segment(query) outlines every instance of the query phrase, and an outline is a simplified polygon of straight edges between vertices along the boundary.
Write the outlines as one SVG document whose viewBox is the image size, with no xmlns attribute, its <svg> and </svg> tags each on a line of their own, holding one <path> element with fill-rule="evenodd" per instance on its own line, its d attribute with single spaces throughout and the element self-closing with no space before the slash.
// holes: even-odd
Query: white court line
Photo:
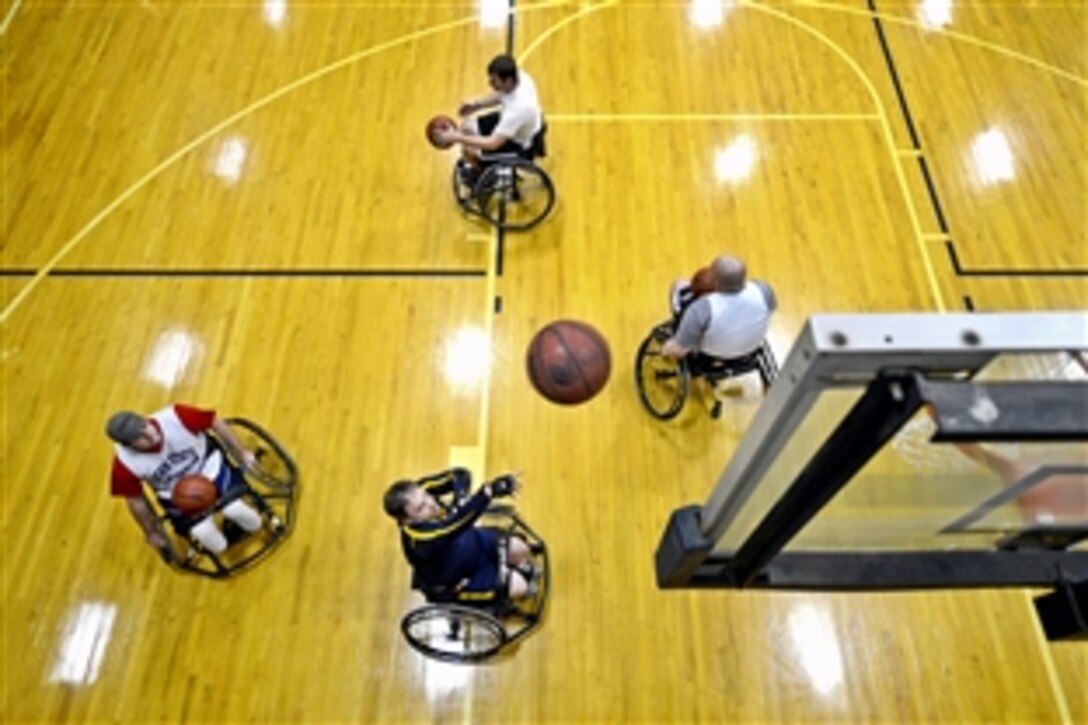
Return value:
<svg viewBox="0 0 1088 725">
<path fill-rule="evenodd" d="M 21 4 L 21 0 L 15 0 L 7 15 L 4 19 L 2 23 L 0 23 L 0 36 L 5 35 L 17 11 Z"/>
<path fill-rule="evenodd" d="M 166 158 L 143 176 L 134 182 L 89 221 L 42 266 L 37 270 L 31 279 L 0 312 L 0 325 L 5 324 L 11 316 L 37 287 L 67 255 L 105 219 L 132 196 L 141 190 L 160 174 L 194 149 L 243 118 L 269 105 L 297 89 L 345 67 L 394 47 L 405 44 L 461 26 L 477 23 L 476 15 L 461 19 L 443 22 L 384 41 L 328 64 L 289 83 L 251 103 L 201 134 Z M 564 5 L 569 0 L 543 0 L 538 4 L 525 8 L 521 12 L 541 10 Z"/>
</svg>

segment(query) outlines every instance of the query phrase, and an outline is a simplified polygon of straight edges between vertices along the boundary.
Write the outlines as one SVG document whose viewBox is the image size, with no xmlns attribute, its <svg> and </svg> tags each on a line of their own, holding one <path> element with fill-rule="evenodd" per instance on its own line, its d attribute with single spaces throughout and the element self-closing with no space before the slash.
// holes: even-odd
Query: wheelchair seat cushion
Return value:
<svg viewBox="0 0 1088 725">
<path fill-rule="evenodd" d="M 418 589 L 429 603 L 435 604 L 444 603 L 455 603 L 473 605 L 489 606 L 502 603 L 505 599 L 504 593 L 495 570 L 491 588 L 485 589 L 476 589 L 470 588 L 470 579 L 454 585 L 436 585 L 418 584 L 413 577 L 413 588 Z M 485 577 L 471 584 L 477 586 L 488 581 Z"/>
<path fill-rule="evenodd" d="M 760 366 L 760 348 L 743 356 L 735 358 L 719 358 L 701 353 L 697 353 L 691 356 L 689 360 L 690 370 L 692 375 L 718 379 L 736 376 L 757 370 Z"/>
<path fill-rule="evenodd" d="M 537 158 L 543 158 L 547 156 L 546 141 L 546 133 L 548 129 L 546 122 L 544 122 L 540 130 L 534 136 L 530 146 L 526 153 L 526 157 L 530 160 Z"/>
<path fill-rule="evenodd" d="M 428 600 L 434 602 L 443 602 L 454 601 L 466 603 L 479 602 L 493 602 L 498 598 L 496 593 L 504 588 L 500 571 L 500 555 L 499 550 L 501 539 L 499 532 L 478 526 L 472 533 L 479 544 L 477 551 L 482 552 L 468 567 L 449 570 L 444 574 L 438 574 L 439 579 L 429 581 L 414 568 L 412 578 L 412 587 L 421 591 Z M 451 575 L 458 578 L 450 579 Z M 436 576 L 433 571 L 430 576 Z"/>
</svg>

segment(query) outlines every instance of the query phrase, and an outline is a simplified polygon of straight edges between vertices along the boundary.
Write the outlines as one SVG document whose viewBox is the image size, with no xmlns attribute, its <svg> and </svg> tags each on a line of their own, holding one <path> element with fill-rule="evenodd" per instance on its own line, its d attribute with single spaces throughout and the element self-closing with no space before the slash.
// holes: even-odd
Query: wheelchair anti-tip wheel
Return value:
<svg viewBox="0 0 1088 725">
<path fill-rule="evenodd" d="M 502 622 L 495 616 L 485 610 L 453 604 L 430 604 L 412 611 L 401 621 L 401 629 L 410 646 L 423 654 L 443 661 L 465 663 L 477 662 L 491 657 L 500 651 L 507 642 L 508 637 Z"/>
<path fill-rule="evenodd" d="M 541 168 L 528 161 L 516 159 L 493 164 L 484 169 L 475 185 L 476 202 L 481 214 L 498 227 L 508 230 L 526 230 L 536 225 L 547 216 L 555 202 L 555 190 L 549 177 Z"/>
<path fill-rule="evenodd" d="M 670 336 L 670 331 L 663 325 L 654 328 L 640 346 L 637 353 L 635 363 L 635 380 L 641 403 L 651 415 L 662 420 L 667 420 L 676 416 L 684 406 L 690 387 L 690 375 L 685 362 L 663 354 L 662 350 L 666 341 Z"/>
</svg>

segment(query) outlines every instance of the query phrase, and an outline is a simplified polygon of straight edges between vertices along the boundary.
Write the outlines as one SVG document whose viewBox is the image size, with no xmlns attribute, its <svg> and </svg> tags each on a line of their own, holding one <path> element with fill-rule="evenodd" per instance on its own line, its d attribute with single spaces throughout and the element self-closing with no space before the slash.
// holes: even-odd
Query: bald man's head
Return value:
<svg viewBox="0 0 1088 725">
<path fill-rule="evenodd" d="M 711 265 L 715 283 L 716 290 L 720 292 L 733 293 L 739 292 L 744 288 L 746 281 L 746 267 L 743 261 L 736 257 L 728 255 L 723 255 L 716 258 Z"/>
</svg>

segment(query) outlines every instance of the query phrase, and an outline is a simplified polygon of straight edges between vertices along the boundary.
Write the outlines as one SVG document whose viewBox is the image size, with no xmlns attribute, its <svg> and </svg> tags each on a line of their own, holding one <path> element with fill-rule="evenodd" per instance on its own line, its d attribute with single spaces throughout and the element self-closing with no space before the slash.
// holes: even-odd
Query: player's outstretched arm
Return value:
<svg viewBox="0 0 1088 725">
<path fill-rule="evenodd" d="M 458 112 L 462 117 L 470 115 L 480 110 L 499 105 L 501 101 L 501 96 L 496 92 L 492 92 L 480 98 L 462 102 Z"/>
<path fill-rule="evenodd" d="M 230 427 L 217 415 L 212 426 L 212 428 L 221 440 L 228 445 L 234 455 L 247 469 L 253 469 L 256 465 L 256 457 L 254 453 L 246 448 L 238 439 Z"/>
<path fill-rule="evenodd" d="M 424 477 L 416 481 L 423 489 L 434 496 L 439 497 L 452 494 L 452 500 L 457 501 L 468 495 L 471 482 L 471 474 L 467 469 L 460 467 L 455 467 L 445 471 Z"/>
<path fill-rule="evenodd" d="M 161 549 L 167 545 L 167 541 L 156 525 L 156 517 L 147 502 L 140 496 L 126 498 L 126 503 L 131 514 L 144 533 L 147 543 L 156 549 Z"/>
</svg>

